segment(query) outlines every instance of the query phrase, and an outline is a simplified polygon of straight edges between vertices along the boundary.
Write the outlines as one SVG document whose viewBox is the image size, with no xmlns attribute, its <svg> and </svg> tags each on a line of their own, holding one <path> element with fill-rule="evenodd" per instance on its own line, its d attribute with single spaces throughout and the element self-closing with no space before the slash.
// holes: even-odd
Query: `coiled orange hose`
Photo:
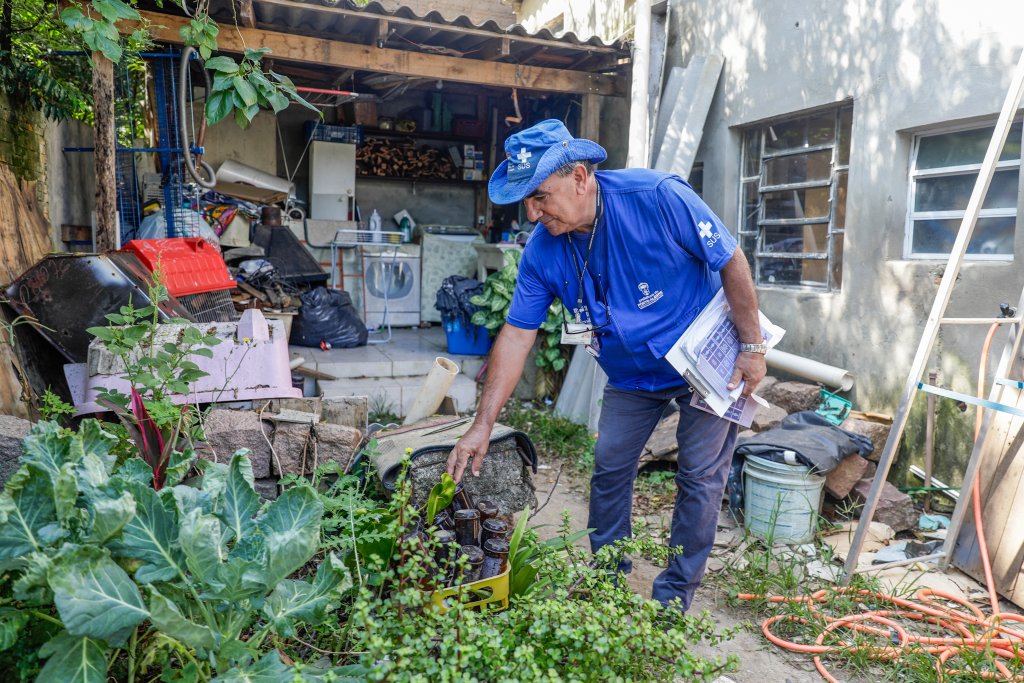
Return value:
<svg viewBox="0 0 1024 683">
<path fill-rule="evenodd" d="M 1024 617 L 1000 612 L 984 530 L 980 497 L 980 477 L 978 472 L 974 479 L 972 490 L 974 520 L 992 613 L 988 617 L 972 604 L 954 595 L 929 589 L 916 591 L 914 601 L 869 591 L 845 588 L 823 589 L 811 595 L 792 598 L 743 594 L 736 596 L 743 600 L 764 600 L 775 603 L 805 603 L 811 616 L 823 626 L 813 645 L 793 642 L 775 634 L 771 628 L 782 621 L 809 624 L 809 619 L 790 615 L 775 615 L 762 622 L 762 632 L 769 641 L 787 650 L 811 654 L 817 671 L 828 683 L 840 683 L 825 668 L 820 655 L 841 652 L 865 652 L 874 659 L 893 660 L 910 651 L 922 651 L 938 656 L 936 668 L 940 681 L 946 675 L 972 674 L 986 680 L 1009 681 L 1024 681 L 1024 675 L 1014 674 L 1004 661 L 1024 662 L 1024 632 L 1002 625 L 1009 621 L 1024 623 Z M 859 604 L 868 599 L 890 605 L 894 609 L 868 610 L 851 616 L 833 617 L 816 609 L 816 605 L 828 602 L 835 595 L 851 595 Z M 972 650 L 992 653 L 995 671 L 966 671 L 950 667 L 949 662 L 963 652 Z M 879 646 L 852 645 L 843 641 L 833 645 L 824 644 L 829 634 L 845 629 L 896 641 L 891 645 Z M 890 617 L 920 621 L 939 627 L 953 634 L 950 638 L 912 634 Z M 988 356 L 992 340 L 999 324 L 992 324 L 982 346 L 977 395 L 983 399 Z M 979 405 L 976 416 L 975 441 L 979 437 L 984 413 Z M 957 605 L 960 609 L 947 605 L 943 601 Z M 868 625 L 867 621 L 887 628 Z"/>
</svg>

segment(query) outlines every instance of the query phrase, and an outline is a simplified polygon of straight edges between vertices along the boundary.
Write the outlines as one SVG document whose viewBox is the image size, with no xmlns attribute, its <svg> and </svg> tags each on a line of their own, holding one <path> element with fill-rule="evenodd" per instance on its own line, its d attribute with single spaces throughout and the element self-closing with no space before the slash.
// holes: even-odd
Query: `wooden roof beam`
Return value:
<svg viewBox="0 0 1024 683">
<path fill-rule="evenodd" d="M 225 31 L 218 37 L 221 51 L 239 54 L 243 52 L 246 45 L 270 48 L 272 59 L 339 68 L 397 74 L 406 76 L 538 91 L 625 96 L 625 85 L 622 79 L 612 76 L 559 69 L 500 63 L 369 46 L 258 29 L 239 27 L 237 31 Z M 183 41 L 178 30 L 188 22 L 188 18 L 144 11 L 142 17 L 150 22 L 150 33 L 156 41 L 181 45 Z M 137 27 L 131 22 L 121 22 L 124 31 L 131 32 Z"/>
</svg>

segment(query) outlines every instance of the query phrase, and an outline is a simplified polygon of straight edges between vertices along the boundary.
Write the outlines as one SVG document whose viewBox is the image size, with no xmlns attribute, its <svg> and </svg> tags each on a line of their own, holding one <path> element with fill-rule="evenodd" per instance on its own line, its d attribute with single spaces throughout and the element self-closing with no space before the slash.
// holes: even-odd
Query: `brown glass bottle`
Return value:
<svg viewBox="0 0 1024 683">
<path fill-rule="evenodd" d="M 464 545 L 461 549 L 461 557 L 466 561 L 466 565 L 463 570 L 461 583 L 471 583 L 481 579 L 481 571 L 485 558 L 483 551 L 479 548 L 473 545 Z"/>
<path fill-rule="evenodd" d="M 452 502 L 452 506 L 457 513 L 460 510 L 475 509 L 473 501 L 471 497 L 464 487 L 463 483 L 460 483 L 456 485 L 455 493 Z"/>
<path fill-rule="evenodd" d="M 435 515 L 432 526 L 437 529 L 448 530 L 453 530 L 454 526 L 451 515 L 447 509 L 440 511 Z"/>
<path fill-rule="evenodd" d="M 500 575 L 507 567 L 507 561 L 509 550 L 509 546 L 508 542 L 502 539 L 492 538 L 485 543 L 484 548 L 484 558 L 480 576 L 481 579 L 489 578 Z"/>
<path fill-rule="evenodd" d="M 467 546 L 479 546 L 479 540 L 480 525 L 479 520 L 479 512 L 474 509 L 457 510 L 454 517 L 455 532 L 457 541 L 460 545 Z"/>
<path fill-rule="evenodd" d="M 496 517 L 498 513 L 498 508 L 496 504 L 491 501 L 482 499 L 476 503 L 476 509 L 480 512 L 481 518 L 481 523 L 489 519 Z"/>
<path fill-rule="evenodd" d="M 483 546 L 486 542 L 492 538 L 497 538 L 501 540 L 507 540 L 509 529 L 508 524 L 501 519 L 493 518 L 484 521 L 481 525 L 481 546 Z"/>
</svg>

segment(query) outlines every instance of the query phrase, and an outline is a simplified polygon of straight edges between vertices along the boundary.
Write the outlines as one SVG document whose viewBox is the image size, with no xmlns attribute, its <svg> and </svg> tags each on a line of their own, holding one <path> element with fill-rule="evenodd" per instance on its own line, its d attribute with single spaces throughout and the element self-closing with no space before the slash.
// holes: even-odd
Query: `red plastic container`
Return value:
<svg viewBox="0 0 1024 683">
<path fill-rule="evenodd" d="M 123 249 L 134 254 L 151 273 L 159 266 L 163 269 L 164 282 L 170 294 L 177 297 L 201 293 L 232 289 L 237 285 L 231 278 L 219 252 L 212 244 L 201 238 L 170 238 L 150 240 L 134 240 L 127 243 Z"/>
</svg>

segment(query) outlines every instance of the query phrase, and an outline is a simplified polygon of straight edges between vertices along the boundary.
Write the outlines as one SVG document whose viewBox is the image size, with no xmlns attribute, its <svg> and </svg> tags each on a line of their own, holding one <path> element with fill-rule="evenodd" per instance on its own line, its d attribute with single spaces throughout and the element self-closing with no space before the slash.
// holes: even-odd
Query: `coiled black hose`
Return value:
<svg viewBox="0 0 1024 683">
<path fill-rule="evenodd" d="M 191 177 L 203 188 L 212 189 L 216 186 L 216 174 L 213 168 L 206 162 L 200 159 L 197 167 L 188 144 L 188 137 L 186 109 L 187 103 L 186 95 L 189 88 L 189 62 L 195 50 L 192 46 L 186 46 L 181 53 L 179 68 L 179 84 L 178 93 L 180 140 L 185 167 Z M 210 76 L 203 66 L 204 83 L 206 90 L 206 96 L 208 99 L 211 89 Z M 200 167 L 207 177 L 203 177 L 199 171 Z"/>
</svg>

